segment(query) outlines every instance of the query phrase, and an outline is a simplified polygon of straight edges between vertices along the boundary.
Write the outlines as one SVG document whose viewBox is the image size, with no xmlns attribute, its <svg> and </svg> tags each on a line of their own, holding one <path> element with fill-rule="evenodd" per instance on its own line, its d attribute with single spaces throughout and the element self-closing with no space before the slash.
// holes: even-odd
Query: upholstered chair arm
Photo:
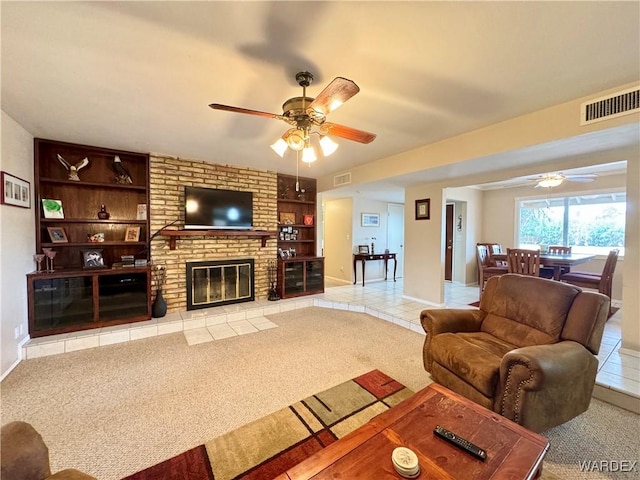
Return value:
<svg viewBox="0 0 640 480">
<path fill-rule="evenodd" d="M 426 309 L 421 312 L 420 318 L 422 326 L 426 333 L 426 337 L 423 349 L 423 361 L 425 369 L 430 373 L 432 360 L 431 355 L 431 341 L 434 336 L 442 333 L 471 332 L 479 331 L 481 325 L 486 313 L 481 310 L 473 309 Z"/>
<path fill-rule="evenodd" d="M 421 312 L 421 323 L 424 329 L 427 334 L 436 335 L 443 333 L 470 332 L 479 331 L 483 319 L 486 314 L 483 311 L 475 309 L 426 309 Z"/>
<path fill-rule="evenodd" d="M 571 341 L 565 341 L 554 344 L 531 346 L 512 350 L 503 357 L 500 367 L 500 379 L 495 399 L 494 411 L 536 432 L 541 432 L 552 426 L 563 423 L 585 411 L 589 405 L 594 385 L 598 362 L 595 356 L 579 343 Z"/>
<path fill-rule="evenodd" d="M 46 478 L 45 480 L 97 480 L 96 478 L 87 474 L 76 469 L 65 469 L 55 473 L 51 476 Z"/>
</svg>

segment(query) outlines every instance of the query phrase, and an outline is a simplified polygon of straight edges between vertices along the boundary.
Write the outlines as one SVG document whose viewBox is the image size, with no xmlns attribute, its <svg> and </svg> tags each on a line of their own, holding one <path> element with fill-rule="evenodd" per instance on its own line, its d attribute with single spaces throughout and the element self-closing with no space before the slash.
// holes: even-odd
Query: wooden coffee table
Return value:
<svg viewBox="0 0 640 480">
<path fill-rule="evenodd" d="M 550 445 L 545 438 L 439 385 L 434 383 L 392 408 L 374 418 L 366 424 L 282 474 L 275 480 L 333 480 L 338 478 L 352 480 L 391 479 L 403 479 L 394 469 L 391 460 L 392 451 L 399 446 L 409 447 L 417 454 L 421 470 L 418 479 L 532 479 L 540 475 L 543 459 Z M 488 458 L 483 462 L 434 435 L 433 430 L 436 425 L 441 425 L 486 450 Z"/>
</svg>

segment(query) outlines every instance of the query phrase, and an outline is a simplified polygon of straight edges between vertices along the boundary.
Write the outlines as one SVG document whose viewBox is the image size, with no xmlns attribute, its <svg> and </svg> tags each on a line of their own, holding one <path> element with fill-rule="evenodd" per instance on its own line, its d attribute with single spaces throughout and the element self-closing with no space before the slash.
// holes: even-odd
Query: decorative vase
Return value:
<svg viewBox="0 0 640 480">
<path fill-rule="evenodd" d="M 110 214 L 107 212 L 106 207 L 105 205 L 101 205 L 100 210 L 97 215 L 99 219 L 103 220 L 107 220 L 110 218 Z"/>
<path fill-rule="evenodd" d="M 156 297 L 152 305 L 152 318 L 160 318 L 165 316 L 167 312 L 167 304 L 163 296 L 162 290 L 163 289 L 159 288 L 156 293 Z"/>
</svg>

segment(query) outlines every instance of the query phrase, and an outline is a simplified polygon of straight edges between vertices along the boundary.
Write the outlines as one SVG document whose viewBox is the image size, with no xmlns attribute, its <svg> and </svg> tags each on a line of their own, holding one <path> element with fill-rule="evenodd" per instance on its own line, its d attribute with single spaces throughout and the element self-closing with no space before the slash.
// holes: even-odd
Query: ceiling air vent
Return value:
<svg viewBox="0 0 640 480">
<path fill-rule="evenodd" d="M 640 86 L 637 86 L 583 103 L 581 107 L 580 125 L 586 125 L 600 121 L 618 117 L 636 112 L 640 112 Z"/>
<path fill-rule="evenodd" d="M 334 176 L 334 180 L 333 185 L 335 187 L 350 184 L 351 182 L 351 172 L 350 172 L 343 174 Z"/>
</svg>

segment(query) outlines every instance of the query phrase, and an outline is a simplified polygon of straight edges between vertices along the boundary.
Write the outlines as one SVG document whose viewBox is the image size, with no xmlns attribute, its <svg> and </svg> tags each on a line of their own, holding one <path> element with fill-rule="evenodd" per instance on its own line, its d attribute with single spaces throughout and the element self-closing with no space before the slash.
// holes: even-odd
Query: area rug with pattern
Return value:
<svg viewBox="0 0 640 480">
<path fill-rule="evenodd" d="M 367 422 L 372 418 L 412 395 L 412 391 L 379 370 L 374 370 L 309 397 L 176 456 L 125 478 L 124 480 L 233 480 L 259 480 L 272 479 Z"/>
</svg>

